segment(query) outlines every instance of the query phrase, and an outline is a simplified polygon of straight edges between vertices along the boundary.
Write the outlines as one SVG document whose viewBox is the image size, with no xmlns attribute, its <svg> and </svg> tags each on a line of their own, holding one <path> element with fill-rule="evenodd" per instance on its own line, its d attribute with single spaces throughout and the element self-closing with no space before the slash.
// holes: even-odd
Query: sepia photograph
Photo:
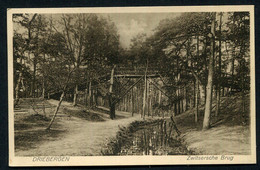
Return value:
<svg viewBox="0 0 260 170">
<path fill-rule="evenodd" d="M 181 7 L 83 8 L 8 9 L 8 59 L 9 135 L 9 166 L 47 166 L 134 165 L 195 164 L 235 164 L 256 163 L 255 108 L 255 72 L 254 39 L 254 6 L 198 6 L 190 7 Z"/>
</svg>

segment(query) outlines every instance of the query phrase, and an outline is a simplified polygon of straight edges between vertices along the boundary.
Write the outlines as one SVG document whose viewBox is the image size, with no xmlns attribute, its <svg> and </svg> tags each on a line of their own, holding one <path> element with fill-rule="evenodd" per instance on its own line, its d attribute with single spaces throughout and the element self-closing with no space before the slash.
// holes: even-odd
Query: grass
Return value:
<svg viewBox="0 0 260 170">
<path fill-rule="evenodd" d="M 45 129 L 41 128 L 34 128 L 36 129 L 32 129 L 21 132 L 15 132 L 15 150 L 28 150 L 33 148 L 38 144 L 51 139 L 56 140 L 54 139 L 60 135 L 60 134 L 65 132 L 65 130 L 58 130 L 58 129 L 46 131 Z"/>
<path fill-rule="evenodd" d="M 22 108 L 25 111 L 22 113 L 19 112 L 15 113 L 15 120 L 14 124 L 15 136 L 15 151 L 20 151 L 29 150 L 34 148 L 40 144 L 52 140 L 57 140 L 58 137 L 63 137 L 62 133 L 63 134 L 69 130 L 64 128 L 63 124 L 65 119 L 70 120 L 67 118 L 74 117 L 78 117 L 78 118 L 94 122 L 100 122 L 105 121 L 101 116 L 95 113 L 89 112 L 83 107 L 73 107 L 65 103 L 59 110 L 58 115 L 61 115 L 62 117 L 57 116 L 52 126 L 51 130 L 47 131 L 45 130 L 49 123 L 52 117 L 52 113 L 54 112 L 55 105 L 56 103 L 45 101 L 45 105 L 49 107 L 45 109 L 46 114 L 43 114 L 41 109 L 37 108 L 36 112 L 32 110 L 32 105 L 42 104 L 43 101 L 39 100 L 31 99 L 21 99 L 20 103 Z"/>
<path fill-rule="evenodd" d="M 59 130 L 59 125 L 56 121 L 53 125 L 53 129 L 49 131 L 45 130 L 49 123 L 50 119 L 50 118 L 43 115 L 38 114 L 34 114 L 32 115 L 28 115 L 23 118 L 23 119 L 15 121 L 14 127 L 15 131 L 15 150 L 27 150 L 35 147 L 35 145 L 45 141 L 46 140 L 54 139 L 60 134 L 66 131 L 64 130 Z"/>
<path fill-rule="evenodd" d="M 79 118 L 90 121 L 96 122 L 100 122 L 105 121 L 102 117 L 97 114 L 86 110 L 87 109 L 82 109 L 72 110 L 68 108 L 63 108 L 64 113 L 70 116 L 78 117 Z"/>
<path fill-rule="evenodd" d="M 231 154 L 229 155 L 238 154 L 250 154 L 250 130 L 249 126 L 250 122 L 249 95 L 246 96 L 246 112 L 242 114 L 242 99 L 240 93 L 230 97 L 223 97 L 221 103 L 221 111 L 218 117 L 214 116 L 214 109 L 211 118 L 211 129 L 202 132 L 203 114 L 203 108 L 200 112 L 199 120 L 196 124 L 193 118 L 194 112 L 191 111 L 184 116 L 176 117 L 176 121 L 178 126 L 180 130 L 183 134 L 182 136 L 183 140 L 189 147 L 191 149 L 195 151 L 199 154 Z"/>
<path fill-rule="evenodd" d="M 38 122 L 36 123 L 43 122 L 49 122 L 51 119 L 50 118 L 40 114 L 32 114 L 34 115 L 30 115 L 24 118 L 23 121 L 28 122 Z"/>
</svg>

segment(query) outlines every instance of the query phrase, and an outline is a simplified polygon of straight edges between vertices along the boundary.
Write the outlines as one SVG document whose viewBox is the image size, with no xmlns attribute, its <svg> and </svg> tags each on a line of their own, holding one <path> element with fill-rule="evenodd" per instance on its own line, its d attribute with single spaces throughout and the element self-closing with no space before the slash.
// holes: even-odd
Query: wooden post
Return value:
<svg viewBox="0 0 260 170">
<path fill-rule="evenodd" d="M 146 69 L 144 79 L 144 88 L 143 103 L 143 119 L 145 119 L 145 114 L 146 104 L 147 90 L 147 72 L 148 64 L 148 60 L 147 58 Z"/>
<path fill-rule="evenodd" d="M 144 88 L 143 101 L 143 116 L 142 114 L 143 119 L 145 119 L 145 115 L 146 101 L 146 97 L 147 93 L 146 95 L 147 89 L 147 77 L 145 72 L 144 83 Z"/>
<path fill-rule="evenodd" d="M 110 118 L 113 119 L 115 118 L 115 103 L 112 101 L 114 100 L 113 95 L 113 82 L 114 72 L 116 65 L 114 65 L 111 71 L 110 85 L 109 90 L 109 97 L 110 113 Z"/>
</svg>

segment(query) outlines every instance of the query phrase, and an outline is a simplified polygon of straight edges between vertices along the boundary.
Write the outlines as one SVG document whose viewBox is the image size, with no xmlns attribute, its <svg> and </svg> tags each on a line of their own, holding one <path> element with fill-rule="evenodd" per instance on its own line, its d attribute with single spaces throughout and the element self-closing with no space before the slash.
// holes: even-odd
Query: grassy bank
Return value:
<svg viewBox="0 0 260 170">
<path fill-rule="evenodd" d="M 204 107 L 201 107 L 200 112 L 199 118 L 197 123 L 195 123 L 194 118 L 194 114 L 195 110 L 189 111 L 182 115 L 177 116 L 175 119 L 177 125 L 182 133 L 181 137 L 189 149 L 193 150 L 198 154 L 213 154 L 217 155 L 224 154 L 229 155 L 238 154 L 243 155 L 250 154 L 250 122 L 249 95 L 246 96 L 246 112 L 242 114 L 242 98 L 240 94 L 235 94 L 237 95 L 227 97 L 223 97 L 221 101 L 221 110 L 218 116 L 214 116 L 214 108 L 211 120 L 211 129 L 202 132 L 203 112 Z"/>
</svg>

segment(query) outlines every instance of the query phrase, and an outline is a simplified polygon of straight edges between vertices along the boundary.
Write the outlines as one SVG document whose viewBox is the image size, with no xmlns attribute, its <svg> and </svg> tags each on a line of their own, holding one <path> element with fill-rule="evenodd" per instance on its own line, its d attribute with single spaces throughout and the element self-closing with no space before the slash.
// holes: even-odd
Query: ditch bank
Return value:
<svg viewBox="0 0 260 170">
<path fill-rule="evenodd" d="M 202 106 L 199 107 L 198 121 L 194 122 L 194 117 L 195 109 L 191 109 L 181 114 L 174 117 L 174 121 L 180 132 L 179 136 L 171 122 L 172 123 L 171 119 L 167 118 L 163 119 L 148 119 L 144 121 L 136 121 L 125 127 L 121 127 L 117 133 L 116 137 L 111 139 L 101 151 L 103 155 L 185 155 L 189 154 L 204 155 L 247 155 L 251 154 L 250 118 L 249 99 L 246 102 L 246 111 L 242 114 L 242 100 L 241 95 L 238 94 L 233 96 L 222 97 L 221 104 L 221 111 L 218 116 L 214 116 L 214 108 L 210 123 L 211 124 L 211 128 L 207 130 L 202 130 L 204 107 Z M 249 94 L 245 97 L 249 98 Z"/>
<path fill-rule="evenodd" d="M 105 145 L 101 151 L 102 155 L 191 155 L 195 153 L 188 149 L 180 137 L 180 133 L 176 127 L 174 121 L 167 119 L 150 119 L 152 120 L 136 121 L 132 122 L 128 127 L 120 127 L 120 129 L 117 133 L 115 138 L 111 138 L 109 142 Z"/>
</svg>

